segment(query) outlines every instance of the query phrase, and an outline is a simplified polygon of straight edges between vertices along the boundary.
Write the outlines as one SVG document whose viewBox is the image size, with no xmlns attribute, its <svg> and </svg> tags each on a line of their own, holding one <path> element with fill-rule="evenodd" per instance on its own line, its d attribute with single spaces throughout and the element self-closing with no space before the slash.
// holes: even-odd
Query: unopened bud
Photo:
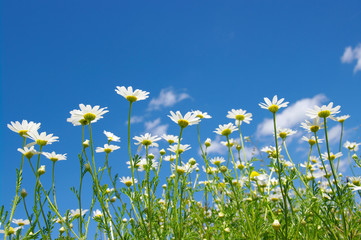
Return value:
<svg viewBox="0 0 361 240">
<path fill-rule="evenodd" d="M 20 191 L 22 192 L 20 193 L 22 198 L 25 198 L 27 196 L 27 192 L 24 188 Z"/>
<path fill-rule="evenodd" d="M 89 147 L 89 140 L 85 140 L 83 143 L 83 148 L 85 148 Z"/>
<path fill-rule="evenodd" d="M 168 185 L 164 184 L 162 186 L 163 189 L 167 188 L 167 186 Z"/>
<path fill-rule="evenodd" d="M 89 163 L 85 163 L 87 164 L 84 164 L 84 167 L 85 171 L 89 171 L 90 173 L 91 167 Z"/>
<path fill-rule="evenodd" d="M 272 224 L 273 229 L 277 231 L 281 228 L 281 226 L 278 220 L 274 220 L 274 222 Z"/>
<path fill-rule="evenodd" d="M 59 230 L 59 231 L 61 234 L 65 232 L 66 231 L 64 227 L 61 227 Z"/>
<path fill-rule="evenodd" d="M 125 218 L 123 218 L 122 221 L 123 223 L 127 223 L 127 219 Z"/>
<path fill-rule="evenodd" d="M 116 198 L 115 196 L 111 198 L 110 201 L 112 203 L 113 203 L 117 200 L 117 196 Z"/>
<path fill-rule="evenodd" d="M 224 173 L 227 171 L 227 167 L 225 166 L 221 166 L 220 169 L 221 172 Z"/>
<path fill-rule="evenodd" d="M 150 153 L 149 155 L 148 153 L 148 157 L 150 160 L 154 159 L 155 155 L 154 157 L 154 154 Z"/>
<path fill-rule="evenodd" d="M 161 149 L 160 152 L 160 153 L 162 156 L 167 152 L 163 149 Z"/>
<path fill-rule="evenodd" d="M 44 174 L 45 172 L 45 165 L 41 165 L 41 166 L 37 171 L 37 172 L 39 176 Z"/>
<path fill-rule="evenodd" d="M 190 158 L 192 159 L 189 159 L 189 164 L 193 166 L 194 165 L 196 164 L 196 160 L 194 158 Z"/>
</svg>

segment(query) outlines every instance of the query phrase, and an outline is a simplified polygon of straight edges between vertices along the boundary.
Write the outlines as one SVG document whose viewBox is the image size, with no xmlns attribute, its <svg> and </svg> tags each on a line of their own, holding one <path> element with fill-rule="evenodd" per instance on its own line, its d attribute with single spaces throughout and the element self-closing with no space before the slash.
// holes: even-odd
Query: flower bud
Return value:
<svg viewBox="0 0 361 240">
<path fill-rule="evenodd" d="M 222 218 L 226 215 L 222 212 L 219 212 L 218 215 L 218 217 Z"/>
<path fill-rule="evenodd" d="M 84 164 L 84 168 L 86 172 L 89 171 L 90 172 L 91 171 L 91 167 L 89 163 L 85 163 L 87 164 Z"/>
<path fill-rule="evenodd" d="M 194 165 L 196 164 L 196 160 L 194 158 L 190 158 L 192 159 L 189 159 L 189 164 L 193 166 Z"/>
<path fill-rule="evenodd" d="M 65 232 L 66 231 L 64 227 L 61 227 L 59 230 L 59 231 L 61 234 Z"/>
<path fill-rule="evenodd" d="M 220 169 L 221 172 L 224 173 L 227 171 L 227 167 L 225 166 L 221 166 Z"/>
<path fill-rule="evenodd" d="M 163 189 L 166 189 L 167 187 L 166 183 L 165 185 L 164 183 L 162 186 Z"/>
<path fill-rule="evenodd" d="M 122 221 L 123 223 L 127 223 L 127 219 L 125 218 L 123 218 Z"/>
<path fill-rule="evenodd" d="M 278 220 L 277 219 L 275 220 L 274 221 L 272 224 L 273 229 L 277 231 L 281 228 L 281 226 Z"/>
<path fill-rule="evenodd" d="M 162 150 L 161 148 L 160 153 L 162 156 L 165 155 L 166 152 L 163 148 Z"/>
<path fill-rule="evenodd" d="M 224 229 L 225 232 L 230 233 L 230 227 L 229 229 L 228 227 Z"/>
<path fill-rule="evenodd" d="M 27 196 L 27 192 L 24 188 L 20 191 L 22 192 L 20 193 L 22 198 L 25 198 Z"/>
<path fill-rule="evenodd" d="M 113 203 L 117 200 L 117 196 L 116 198 L 115 196 L 111 198 L 110 201 L 112 203 Z"/>
<path fill-rule="evenodd" d="M 39 176 L 44 174 L 45 172 L 45 165 L 41 165 L 41 166 L 37 171 L 37 172 Z"/>
<path fill-rule="evenodd" d="M 89 147 L 89 140 L 85 140 L 83 143 L 83 148 L 85 148 Z"/>
<path fill-rule="evenodd" d="M 148 157 L 150 160 L 154 159 L 155 155 L 154 157 L 154 154 L 150 153 L 149 155 L 148 153 Z"/>
</svg>

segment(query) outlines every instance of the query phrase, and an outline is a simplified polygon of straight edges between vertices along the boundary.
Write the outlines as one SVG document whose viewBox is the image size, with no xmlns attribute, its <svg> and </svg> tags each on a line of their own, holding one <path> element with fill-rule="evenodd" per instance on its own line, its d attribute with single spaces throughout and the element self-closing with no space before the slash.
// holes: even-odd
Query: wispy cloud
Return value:
<svg viewBox="0 0 361 240">
<path fill-rule="evenodd" d="M 142 122 L 144 119 L 144 117 L 142 116 L 132 116 L 130 120 L 130 123 L 133 124 Z M 126 121 L 125 123 L 127 126 L 128 122 L 128 121 Z"/>
<path fill-rule="evenodd" d="M 153 133 L 151 134 L 161 136 L 162 134 L 166 134 L 167 130 L 169 126 L 168 124 L 161 124 L 161 120 L 162 119 L 158 118 L 152 121 L 148 121 L 144 123 L 145 129 L 148 132 Z"/>
<path fill-rule="evenodd" d="M 361 44 L 357 44 L 359 45 L 354 48 L 353 48 L 350 46 L 346 47 L 343 54 L 341 58 L 341 62 L 344 63 L 350 63 L 355 60 L 356 60 L 356 65 L 354 68 L 354 73 L 358 72 L 356 71 L 361 71 Z"/>
<path fill-rule="evenodd" d="M 148 110 L 158 110 L 164 107 L 170 107 L 181 101 L 185 99 L 190 98 L 189 94 L 188 94 L 184 92 L 178 93 L 172 88 L 165 88 L 167 89 L 162 89 L 158 97 L 152 99 L 149 104 L 148 106 Z"/>
<path fill-rule="evenodd" d="M 311 98 L 305 98 L 298 101 L 293 104 L 289 105 L 284 111 L 277 115 L 277 126 L 283 128 L 292 128 L 300 124 L 304 120 L 308 118 L 305 115 L 306 110 L 313 107 L 315 105 L 319 105 L 327 99 L 325 95 L 319 94 Z M 263 122 L 258 125 L 257 128 L 256 137 L 260 137 L 274 134 L 273 120 L 269 118 L 265 118 Z"/>
<path fill-rule="evenodd" d="M 341 126 L 342 125 L 338 124 L 337 125 L 331 128 L 327 131 L 328 133 L 328 139 L 329 143 L 333 144 L 339 141 L 340 139 L 341 130 Z"/>
</svg>

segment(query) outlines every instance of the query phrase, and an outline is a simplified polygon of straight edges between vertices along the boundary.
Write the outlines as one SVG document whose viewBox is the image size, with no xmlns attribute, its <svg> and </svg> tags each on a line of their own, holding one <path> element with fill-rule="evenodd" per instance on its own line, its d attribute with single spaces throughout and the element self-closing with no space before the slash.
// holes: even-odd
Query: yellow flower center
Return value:
<svg viewBox="0 0 361 240">
<path fill-rule="evenodd" d="M 318 114 L 319 117 L 322 118 L 326 118 L 331 115 L 331 112 L 328 110 L 322 110 L 324 111 L 320 111 Z"/>
<path fill-rule="evenodd" d="M 317 160 L 316 159 L 312 159 L 310 160 L 314 163 L 317 163 Z"/>
<path fill-rule="evenodd" d="M 112 152 L 112 149 L 108 148 L 105 148 L 104 151 L 105 153 L 109 153 Z"/>
<path fill-rule="evenodd" d="M 82 120 L 79 120 L 79 123 L 82 125 L 87 125 L 88 123 L 88 121 L 84 119 L 80 119 Z"/>
<path fill-rule="evenodd" d="M 23 222 L 18 222 L 18 224 L 17 222 L 18 226 L 24 226 L 26 224 Z"/>
<path fill-rule="evenodd" d="M 34 153 L 33 155 L 33 152 L 26 152 L 24 155 L 25 157 L 29 159 L 33 157 Z"/>
<path fill-rule="evenodd" d="M 54 157 L 50 158 L 51 161 L 56 162 L 59 160 L 57 157 Z"/>
<path fill-rule="evenodd" d="M 314 125 L 310 127 L 310 130 L 313 132 L 317 132 L 319 130 L 319 126 L 315 125 Z"/>
<path fill-rule="evenodd" d="M 176 150 L 176 154 L 178 152 L 180 154 L 184 152 L 184 150 L 182 149 L 178 149 L 180 150 Z"/>
<path fill-rule="evenodd" d="M 9 236 L 10 235 L 15 233 L 14 229 L 11 227 L 10 227 L 8 231 Z"/>
<path fill-rule="evenodd" d="M 18 134 L 22 136 L 26 135 L 26 134 L 28 130 L 21 130 L 17 133 L 20 133 Z"/>
<path fill-rule="evenodd" d="M 151 141 L 146 139 L 147 140 L 144 140 L 141 142 L 144 146 L 148 146 L 152 144 L 152 142 Z"/>
<path fill-rule="evenodd" d="M 235 118 L 236 120 L 243 121 L 245 118 L 245 116 L 243 115 L 236 115 Z"/>
<path fill-rule="evenodd" d="M 137 97 L 133 96 L 127 96 L 126 99 L 130 102 L 132 103 L 133 102 L 137 101 Z"/>
<path fill-rule="evenodd" d="M 36 142 L 37 144 L 41 146 L 45 146 L 47 143 L 47 141 L 46 140 L 42 140 L 38 139 Z"/>
<path fill-rule="evenodd" d="M 84 119 L 88 121 L 89 122 L 93 121 L 96 117 L 96 115 L 92 113 L 87 113 L 83 115 Z"/>
<path fill-rule="evenodd" d="M 125 185 L 128 187 L 132 186 L 132 181 L 128 180 L 130 181 L 125 181 Z"/>
<path fill-rule="evenodd" d="M 357 186 L 360 186 L 361 184 L 360 180 L 356 179 L 352 180 L 352 183 Z"/>
<path fill-rule="evenodd" d="M 253 181 L 254 179 L 254 178 L 260 175 L 257 171 L 252 171 L 250 177 Z"/>
<path fill-rule="evenodd" d="M 178 123 L 181 128 L 184 128 L 188 126 L 189 124 L 189 122 L 188 121 L 184 119 L 180 119 L 179 121 L 178 119 Z"/>
<path fill-rule="evenodd" d="M 243 164 L 239 164 L 237 167 L 239 170 L 243 170 L 245 167 Z"/>
<path fill-rule="evenodd" d="M 337 157 L 336 156 L 332 154 L 333 155 L 330 155 L 328 159 L 332 161 L 333 160 Z"/>
<path fill-rule="evenodd" d="M 283 132 L 279 133 L 280 138 L 284 139 L 285 138 L 287 137 L 287 133 L 286 132 Z"/>
<path fill-rule="evenodd" d="M 309 141 L 308 141 L 311 146 L 312 146 L 317 142 L 313 139 L 309 139 Z"/>
<path fill-rule="evenodd" d="M 178 169 L 177 167 L 177 172 L 180 176 L 181 175 L 185 173 L 185 169 L 183 167 L 179 167 Z"/>
<path fill-rule="evenodd" d="M 214 164 L 218 166 L 221 164 L 221 161 L 217 160 L 213 162 L 215 163 Z"/>
<path fill-rule="evenodd" d="M 270 112 L 275 113 L 278 111 L 279 107 L 277 105 L 274 104 L 270 106 L 269 105 L 268 109 Z"/>
<path fill-rule="evenodd" d="M 199 119 L 203 119 L 204 118 L 203 115 L 199 114 L 195 116 L 199 118 Z"/>
<path fill-rule="evenodd" d="M 224 129 L 221 133 L 222 135 L 227 136 L 231 134 L 232 133 L 231 129 L 227 128 L 228 129 Z"/>
<path fill-rule="evenodd" d="M 168 140 L 168 142 L 170 145 L 174 143 L 176 141 L 170 140 Z"/>
</svg>

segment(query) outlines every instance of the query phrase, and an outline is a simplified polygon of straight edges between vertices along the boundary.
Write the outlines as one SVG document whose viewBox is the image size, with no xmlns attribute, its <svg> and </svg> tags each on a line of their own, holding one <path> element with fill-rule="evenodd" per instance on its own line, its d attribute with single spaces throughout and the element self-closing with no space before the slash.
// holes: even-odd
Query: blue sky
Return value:
<svg viewBox="0 0 361 240">
<path fill-rule="evenodd" d="M 69 187 L 78 185 L 78 166 L 77 155 L 81 150 L 81 129 L 66 122 L 70 111 L 77 108 L 80 103 L 109 107 L 109 111 L 102 120 L 94 124 L 95 146 L 102 146 L 106 141 L 103 130 L 110 131 L 121 137 L 121 149 L 110 155 L 110 163 L 120 175 L 129 175 L 128 169 L 124 167 L 127 159 L 127 131 L 128 103 L 114 91 L 116 86 L 130 86 L 151 92 L 148 100 L 134 103 L 134 114 L 140 122 L 132 124 L 132 137 L 146 132 L 178 134 L 179 129 L 167 116 L 170 110 L 184 112 L 198 109 L 209 113 L 214 118 L 201 122 L 202 141 L 209 137 L 214 141 L 213 155 L 222 154 L 226 151 L 222 146 L 216 147 L 219 140 L 213 132 L 218 125 L 230 122 L 225 118 L 228 110 L 241 108 L 253 113 L 253 120 L 250 125 L 242 125 L 244 135 L 253 136 L 259 147 L 272 144 L 272 137 L 269 133 L 267 119 L 271 117 L 269 112 L 259 108 L 258 103 L 263 101 L 263 97 L 272 97 L 276 94 L 290 102 L 290 106 L 283 114 L 279 124 L 299 130 L 299 134 L 291 140 L 290 144 L 296 155 L 303 156 L 307 146 L 297 140 L 305 133 L 297 128 L 306 117 L 299 113 L 309 106 L 325 104 L 331 101 L 341 106 L 341 115 L 350 114 L 351 118 L 345 122 L 345 140 L 361 142 L 360 135 L 361 114 L 360 110 L 361 96 L 361 1 L 307 1 L 297 2 L 271 1 L 134 1 L 30 1 L 2 1 L 1 16 L 1 116 L 0 205 L 5 204 L 8 209 L 15 190 L 15 168 L 19 168 L 21 156 L 16 149 L 21 146 L 21 138 L 5 127 L 7 123 L 24 119 L 42 123 L 41 130 L 58 135 L 61 141 L 48 146 L 45 150 L 68 154 L 68 160 L 57 164 L 56 174 L 57 188 L 62 211 L 78 207 Z M 186 158 L 194 157 L 201 163 L 196 140 L 196 127 L 190 127 L 185 130 L 184 143 L 192 144 L 192 151 L 186 154 Z M 31 190 L 34 179 L 29 170 L 24 172 L 24 187 Z M 337 146 L 338 131 L 336 123 L 332 123 L 334 137 L 333 144 Z M 24 218 L 21 206 L 14 217 Z M 47 165 L 49 173 L 51 164 L 44 158 L 42 163 Z M 103 156 L 98 154 L 99 162 L 103 161 Z M 167 148 L 163 141 L 160 148 Z M 83 195 L 90 193 L 90 187 Z M 166 167 L 164 176 L 168 175 Z"/>
</svg>

